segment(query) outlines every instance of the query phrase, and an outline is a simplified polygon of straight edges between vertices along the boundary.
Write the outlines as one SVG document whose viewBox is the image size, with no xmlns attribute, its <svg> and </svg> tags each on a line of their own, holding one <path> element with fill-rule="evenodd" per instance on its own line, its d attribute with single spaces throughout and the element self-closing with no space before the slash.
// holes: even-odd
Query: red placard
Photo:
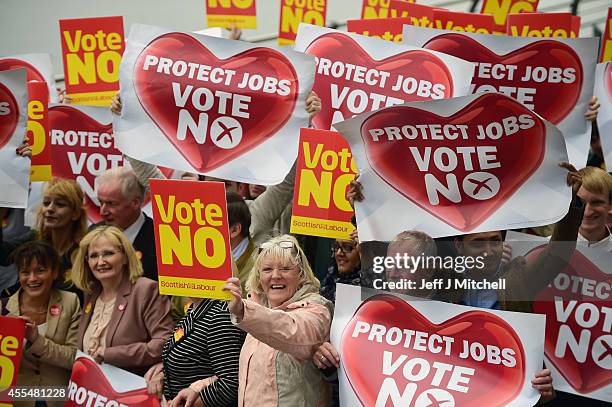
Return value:
<svg viewBox="0 0 612 407">
<path fill-rule="evenodd" d="M 401 17 L 397 18 L 376 19 L 360 20 L 347 20 L 347 30 L 350 32 L 370 37 L 379 38 L 398 43 L 402 43 L 403 33 L 403 24 L 411 24 L 411 19 L 407 17 Z"/>
<path fill-rule="evenodd" d="M 239 28 L 248 28 L 252 29 L 257 28 L 256 11 L 256 0 L 206 0 L 206 7 L 207 23 L 208 27 L 224 27 L 228 28 L 233 25 Z"/>
<path fill-rule="evenodd" d="M 0 402 L 11 402 L 8 388 L 15 385 L 17 380 L 22 354 L 25 332 L 26 321 L 19 318 L 4 316 L 0 316 Z M 9 404 L 0 403 L 3 406 L 9 406 L 13 404 Z"/>
<path fill-rule="evenodd" d="M 27 136 L 32 149 L 32 156 L 30 176 L 30 181 L 47 181 L 52 178 L 51 159 L 51 149 L 49 135 L 48 101 L 49 97 L 47 85 L 45 82 L 28 82 L 28 115 Z"/>
<path fill-rule="evenodd" d="M 493 17 L 489 15 L 481 14 L 456 12 L 445 10 L 434 10 L 434 15 L 433 28 L 463 32 L 467 32 L 485 34 L 493 33 L 495 24 Z"/>
<path fill-rule="evenodd" d="M 228 300 L 232 298 L 230 293 L 222 290 L 226 280 L 232 276 L 231 263 L 231 250 L 229 244 L 229 231 L 224 183 L 174 180 L 161 180 L 154 179 L 150 181 L 158 261 L 159 286 L 161 294 L 175 295 L 204 298 L 224 299 Z"/>
<path fill-rule="evenodd" d="M 506 32 L 506 28 L 507 16 L 510 14 L 516 14 L 525 12 L 528 13 L 532 13 L 536 11 L 539 0 L 483 0 L 480 14 L 492 15 L 494 17 L 495 31 L 496 34 L 502 34 Z"/>
<path fill-rule="evenodd" d="M 346 194 L 349 184 L 354 178 L 357 172 L 348 143 L 338 132 L 309 129 L 301 129 L 300 138 L 300 147 L 298 155 L 296 180 L 292 212 L 291 233 L 295 233 L 348 240 L 350 233 L 354 228 L 350 221 L 354 212 L 346 198 Z"/>
<path fill-rule="evenodd" d="M 447 10 L 443 8 L 414 3 L 410 3 L 398 0 L 391 0 L 390 7 L 398 14 L 404 17 L 409 17 L 411 25 L 423 27 L 433 27 L 434 13 L 435 10 Z"/>
<path fill-rule="evenodd" d="M 509 14 L 507 20 L 507 36 L 535 37 L 574 38 L 579 37 L 580 17 L 574 16 L 570 13 L 523 13 L 519 14 Z"/>
<path fill-rule="evenodd" d="M 604 31 L 602 34 L 602 42 L 600 50 L 599 62 L 612 61 L 612 8 L 609 8 Z"/>
<path fill-rule="evenodd" d="M 361 15 L 361 19 L 366 19 L 385 18 L 389 17 L 393 18 L 403 16 L 397 12 L 399 11 L 394 11 L 391 3 L 406 2 L 412 3 L 415 1 L 409 0 L 363 0 L 362 7 Z"/>
<path fill-rule="evenodd" d="M 325 26 L 326 18 L 327 0 L 280 0 L 280 9 L 279 28 L 278 41 L 279 45 L 289 45 L 294 44 L 299 24 L 303 22 L 314 25 Z"/>
<path fill-rule="evenodd" d="M 112 97 L 119 89 L 119 69 L 121 58 L 125 48 L 122 16 L 106 17 L 60 20 L 60 32 L 63 58 L 66 92 L 72 99 L 72 103 L 76 103 L 103 106 L 109 106 Z"/>
</svg>

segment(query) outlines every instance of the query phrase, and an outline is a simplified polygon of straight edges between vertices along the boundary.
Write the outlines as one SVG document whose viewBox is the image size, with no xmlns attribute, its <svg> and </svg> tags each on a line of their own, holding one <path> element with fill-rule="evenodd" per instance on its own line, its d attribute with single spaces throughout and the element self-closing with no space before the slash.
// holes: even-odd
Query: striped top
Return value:
<svg viewBox="0 0 612 407">
<path fill-rule="evenodd" d="M 193 382 L 216 375 L 218 380 L 202 390 L 200 396 L 206 407 L 235 405 L 237 400 L 239 360 L 241 348 L 245 338 L 245 333 L 231 323 L 227 302 L 219 300 L 204 299 L 195 309 L 192 303 L 186 314 L 177 325 L 174 332 L 166 342 L 162 352 L 164 371 L 164 394 L 167 400 L 173 399 L 180 390 L 188 387 Z"/>
</svg>

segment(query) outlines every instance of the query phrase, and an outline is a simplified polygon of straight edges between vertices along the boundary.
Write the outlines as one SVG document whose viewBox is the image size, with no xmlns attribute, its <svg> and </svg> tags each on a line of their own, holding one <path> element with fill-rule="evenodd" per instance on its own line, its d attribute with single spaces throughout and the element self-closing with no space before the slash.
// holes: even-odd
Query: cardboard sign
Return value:
<svg viewBox="0 0 612 407">
<path fill-rule="evenodd" d="M 557 165 L 567 157 L 560 132 L 550 123 L 544 120 L 513 99 L 498 93 L 487 93 L 437 101 L 405 104 L 361 115 L 335 126 L 350 144 L 367 199 L 355 204 L 360 241 L 389 241 L 400 232 L 406 230 L 420 230 L 434 237 L 525 227 L 554 223 L 565 215 L 571 198 L 570 191 L 566 184 L 566 171 Z M 544 201 L 548 205 L 532 205 Z M 388 214 L 403 214 L 399 218 Z"/>
<path fill-rule="evenodd" d="M 315 82 L 313 89 L 322 100 L 322 109 L 312 121 L 314 128 L 329 130 L 333 124 L 356 115 L 383 107 L 404 103 L 406 101 L 420 101 L 446 98 L 467 94 L 470 79 L 473 73 L 473 65 L 461 60 L 442 54 L 405 46 L 374 38 L 303 24 L 300 28 L 297 39 L 295 49 L 317 58 Z"/>
<path fill-rule="evenodd" d="M 433 28 L 462 32 L 467 32 L 485 34 L 489 34 L 494 32 L 495 23 L 492 16 L 484 14 L 466 13 L 443 10 L 434 10 L 433 14 Z"/>
<path fill-rule="evenodd" d="M 598 98 L 600 105 L 597 121 L 604 159 L 607 167 L 612 169 L 612 60 L 608 62 L 597 64 L 595 76 L 594 96 Z"/>
<path fill-rule="evenodd" d="M 570 13 L 523 13 L 519 14 L 509 14 L 507 20 L 507 35 L 511 36 L 557 38 L 575 38 L 579 37 L 580 21 L 580 17 L 574 16 Z"/>
<path fill-rule="evenodd" d="M 330 339 L 340 354 L 339 380 L 341 405 L 415 407 L 428 405 L 473 407 L 532 406 L 541 396 L 529 383 L 542 366 L 544 333 L 544 317 L 540 315 L 489 310 L 434 301 L 424 301 L 374 290 L 362 292 L 361 287 L 338 284 L 336 291 L 336 304 Z"/>
<path fill-rule="evenodd" d="M 16 385 L 22 356 L 26 324 L 25 320 L 19 318 L 4 316 L 0 316 L 0 406 L 11 406 L 11 398 L 9 394 L 9 387 Z M 9 402 L 9 404 L 5 404 L 1 402 Z"/>
<path fill-rule="evenodd" d="M 220 27 L 229 28 L 233 26 L 240 28 L 246 28 L 253 29 L 257 28 L 256 5 L 256 0 L 206 0 L 206 15 L 208 27 Z"/>
<path fill-rule="evenodd" d="M 355 178 L 356 169 L 348 143 L 341 135 L 335 132 L 310 129 L 302 129 L 300 135 L 300 149 L 298 155 L 296 179 L 292 212 L 291 228 L 290 233 L 294 233 L 348 240 L 354 228 L 350 221 L 354 213 L 352 208 L 346 198 L 349 183 Z"/>
<path fill-rule="evenodd" d="M 495 26 L 495 33 L 500 34 L 506 33 L 507 19 L 508 14 L 516 14 L 525 12 L 528 13 L 532 13 L 536 11 L 539 1 L 540 0 L 483 0 L 480 13 L 494 16 Z"/>
<path fill-rule="evenodd" d="M 26 69 L 21 68 L 8 71 L 0 71 L 0 207 L 23 208 L 27 207 L 30 167 L 30 159 L 16 155 L 16 150 L 24 141 L 27 125 L 27 109 L 28 97 L 26 77 Z"/>
<path fill-rule="evenodd" d="M 158 396 L 148 394 L 147 388 L 144 378 L 106 363 L 99 365 L 89 356 L 78 351 L 73 366 L 69 384 L 67 390 L 67 398 L 64 407 L 75 407 L 101 405 L 110 406 L 151 407 L 160 407 Z"/>
<path fill-rule="evenodd" d="M 604 31 L 602 34 L 602 41 L 601 45 L 599 58 L 599 62 L 603 62 L 612 61 L 612 7 L 608 9 L 608 13 L 607 17 Z"/>
<path fill-rule="evenodd" d="M 593 93 L 593 81 L 597 40 L 592 38 L 558 39 L 543 39 L 454 32 L 408 26 L 404 26 L 404 43 L 446 53 L 478 64 L 472 81 L 471 88 L 473 93 L 496 91 L 511 96 L 532 110 L 559 127 L 565 138 L 570 162 L 577 168 L 581 168 L 586 164 L 590 143 L 591 125 L 584 116 Z"/>
<path fill-rule="evenodd" d="M 546 335 L 545 346 L 546 366 L 551 369 L 555 389 L 612 403 L 612 379 L 609 374 L 612 369 L 612 302 L 610 289 L 612 282 L 612 254 L 600 248 L 589 247 L 579 242 L 566 268 L 558 273 L 550 285 L 536 295 L 533 307 L 534 313 L 546 315 Z M 547 239 L 510 231 L 505 240 L 511 245 L 513 256 L 524 256 L 529 261 L 539 255 L 546 246 Z"/>
<path fill-rule="evenodd" d="M 51 159 L 51 151 L 49 134 L 48 99 L 49 94 L 46 83 L 42 82 L 28 82 L 28 93 L 29 97 L 28 106 L 28 113 L 27 136 L 32 149 L 32 154 L 30 176 L 30 181 L 48 181 L 52 178 Z"/>
<path fill-rule="evenodd" d="M 49 108 L 49 118 L 50 136 L 52 148 L 52 164 L 54 175 L 62 178 L 73 179 L 80 185 L 85 194 L 86 210 L 90 222 L 97 223 L 102 220 L 99 210 L 100 205 L 97 197 L 95 180 L 98 175 L 111 168 L 124 165 L 124 158 L 122 154 L 115 146 L 110 110 L 100 107 L 59 104 L 51 104 Z"/>
<path fill-rule="evenodd" d="M 226 280 L 232 276 L 231 263 L 231 250 L 229 244 L 229 231 L 224 183 L 174 180 L 166 180 L 150 179 L 153 208 L 153 214 L 158 262 L 159 286 L 161 294 L 231 300 L 231 293 L 222 290 Z"/>
<path fill-rule="evenodd" d="M 410 25 L 425 27 L 433 27 L 434 11 L 439 10 L 446 10 L 445 8 L 429 6 L 424 4 L 410 3 L 398 0 L 391 0 L 391 7 L 404 17 L 410 18 Z"/>
<path fill-rule="evenodd" d="M 124 40 L 123 21 L 122 17 L 105 17 L 59 20 L 63 59 L 66 94 L 72 99 L 72 103 L 102 106 L 109 106 L 113 96 L 119 89 L 119 69 L 122 55 L 125 48 Z"/>
<path fill-rule="evenodd" d="M 377 38 L 398 43 L 402 43 L 403 25 L 411 23 L 411 17 L 401 17 L 399 18 L 387 18 L 379 19 L 357 20 L 347 20 L 347 29 L 349 32 L 369 37 Z"/>
<path fill-rule="evenodd" d="M 0 71 L 22 68 L 25 68 L 27 72 L 27 79 L 28 83 L 33 82 L 45 82 L 48 89 L 49 97 L 50 102 L 58 102 L 58 95 L 55 86 L 55 82 L 50 55 L 48 54 L 23 54 L 21 55 L 17 55 L 2 57 L 0 57 Z"/>
<path fill-rule="evenodd" d="M 314 62 L 312 57 L 289 50 L 279 51 L 240 41 L 233 41 L 133 24 L 122 63 L 121 94 L 123 105 L 122 116 L 115 121 L 115 135 L 121 151 L 136 159 L 179 170 L 204 174 L 223 179 L 266 185 L 280 183 L 297 156 L 298 129 L 308 125 L 308 115 L 305 109 L 305 99 L 312 86 Z"/>
<path fill-rule="evenodd" d="M 290 45 L 294 44 L 299 25 L 301 22 L 320 26 L 325 26 L 326 22 L 326 14 L 327 4 L 326 0 L 280 0 L 280 16 L 278 40 L 279 45 Z"/>
<path fill-rule="evenodd" d="M 411 0 L 363 0 L 361 14 L 361 19 L 393 18 L 397 17 L 401 17 L 396 10 L 392 10 L 391 3 L 396 2 L 410 2 L 415 3 Z"/>
</svg>

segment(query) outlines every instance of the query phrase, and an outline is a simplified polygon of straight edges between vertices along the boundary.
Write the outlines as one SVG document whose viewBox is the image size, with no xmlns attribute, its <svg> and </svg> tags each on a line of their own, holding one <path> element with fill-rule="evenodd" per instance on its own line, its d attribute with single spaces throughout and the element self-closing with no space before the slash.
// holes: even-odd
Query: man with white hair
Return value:
<svg viewBox="0 0 612 407">
<path fill-rule="evenodd" d="M 97 178 L 97 196 L 100 203 L 100 212 L 103 222 L 95 225 L 112 225 L 121 229 L 133 245 L 142 263 L 145 277 L 157 280 L 157 270 L 156 251 L 153 220 L 141 211 L 145 196 L 145 190 L 132 169 L 125 167 L 116 167 L 106 171 Z"/>
</svg>

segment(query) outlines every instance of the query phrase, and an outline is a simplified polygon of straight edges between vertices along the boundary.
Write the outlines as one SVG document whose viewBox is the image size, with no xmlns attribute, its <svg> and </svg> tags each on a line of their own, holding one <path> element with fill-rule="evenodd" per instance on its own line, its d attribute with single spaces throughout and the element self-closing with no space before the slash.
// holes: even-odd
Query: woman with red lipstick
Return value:
<svg viewBox="0 0 612 407">
<path fill-rule="evenodd" d="M 56 289 L 60 267 L 60 259 L 57 253 L 48 243 L 41 241 L 32 241 L 24 244 L 16 249 L 13 254 L 15 263 L 18 269 L 20 288 L 18 292 L 11 296 L 7 304 L 8 315 L 21 317 L 27 321 L 23 358 L 16 386 L 28 386 L 37 387 L 46 386 L 63 387 L 67 386 L 76 351 L 76 342 L 80 312 L 79 301 L 76 294 Z M 35 402 L 17 402 L 14 406 L 34 406 Z M 47 402 L 48 406 L 62 406 L 63 402 Z"/>
</svg>

